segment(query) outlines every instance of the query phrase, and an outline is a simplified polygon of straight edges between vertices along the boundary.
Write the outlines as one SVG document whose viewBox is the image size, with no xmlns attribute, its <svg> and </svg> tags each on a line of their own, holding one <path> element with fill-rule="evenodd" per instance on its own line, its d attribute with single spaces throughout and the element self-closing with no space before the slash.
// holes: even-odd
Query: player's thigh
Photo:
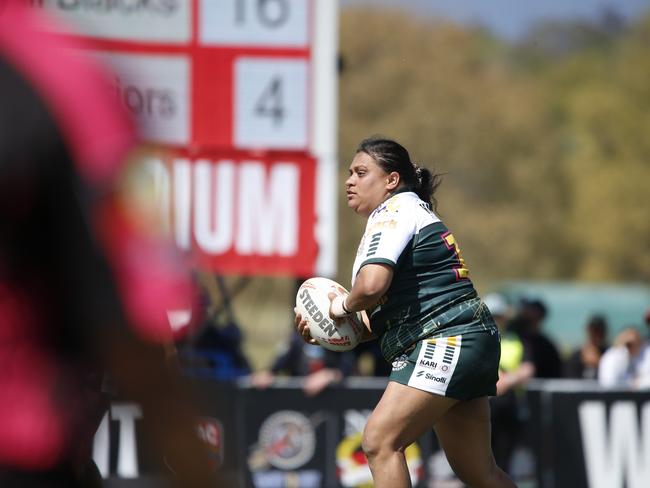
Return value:
<svg viewBox="0 0 650 488">
<path fill-rule="evenodd" d="M 480 397 L 472 400 L 459 402 L 450 409 L 439 419 L 434 428 L 440 443 L 452 468 L 464 481 L 484 477 L 491 473 L 495 466 L 491 448 L 490 425 L 490 411 L 488 397 Z"/>
<path fill-rule="evenodd" d="M 364 449 L 372 451 L 384 445 L 396 450 L 405 448 L 433 426 L 440 418 L 456 404 L 458 400 L 437 395 L 395 382 L 390 381 L 381 399 L 368 420 L 364 433 Z"/>
</svg>

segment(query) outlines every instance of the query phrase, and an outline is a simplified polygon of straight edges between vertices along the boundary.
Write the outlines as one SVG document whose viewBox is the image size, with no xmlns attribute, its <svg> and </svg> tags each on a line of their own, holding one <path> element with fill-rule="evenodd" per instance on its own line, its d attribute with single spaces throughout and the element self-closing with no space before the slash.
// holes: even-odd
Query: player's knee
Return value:
<svg viewBox="0 0 650 488">
<path fill-rule="evenodd" d="M 380 437 L 375 429 L 369 429 L 367 425 L 363 432 L 362 443 L 362 449 L 368 460 L 371 460 L 377 457 L 377 456 L 381 450 L 381 446 Z"/>
<path fill-rule="evenodd" d="M 362 448 L 366 456 L 369 460 L 374 459 L 383 455 L 387 455 L 396 449 L 392 440 L 394 438 L 390 434 L 377 426 L 367 425 L 364 431 L 362 439 Z"/>
<path fill-rule="evenodd" d="M 403 450 L 396 443 L 395 438 L 391 434 L 373 426 L 366 426 L 363 433 L 362 442 L 362 448 L 364 453 L 369 460 L 374 459 L 383 455 L 387 455 L 393 452 Z"/>
</svg>

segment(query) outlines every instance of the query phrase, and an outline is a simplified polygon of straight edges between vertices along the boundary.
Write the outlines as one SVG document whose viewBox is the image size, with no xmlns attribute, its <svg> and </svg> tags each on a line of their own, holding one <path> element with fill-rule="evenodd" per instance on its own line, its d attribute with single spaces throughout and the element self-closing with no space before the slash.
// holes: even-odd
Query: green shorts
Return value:
<svg viewBox="0 0 650 488">
<path fill-rule="evenodd" d="M 495 395 L 500 355 L 500 341 L 498 332 L 493 328 L 485 330 L 470 331 L 460 334 L 455 334 L 451 331 L 447 336 L 444 330 L 432 337 L 421 340 L 415 343 L 393 361 L 393 367 L 389 379 L 396 382 L 435 394 L 462 400 L 467 400 L 478 397 Z"/>
</svg>

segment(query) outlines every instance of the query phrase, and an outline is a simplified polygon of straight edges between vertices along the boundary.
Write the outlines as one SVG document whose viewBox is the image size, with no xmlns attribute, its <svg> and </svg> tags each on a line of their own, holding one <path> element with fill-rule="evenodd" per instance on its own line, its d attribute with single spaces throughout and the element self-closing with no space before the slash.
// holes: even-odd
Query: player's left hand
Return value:
<svg viewBox="0 0 650 488">
<path fill-rule="evenodd" d="M 294 310 L 295 316 L 294 323 L 296 328 L 304 341 L 309 344 L 314 345 L 318 345 L 318 342 L 314 339 L 312 337 L 309 330 L 309 326 L 306 320 L 303 319 L 301 315 L 295 307 Z"/>
</svg>

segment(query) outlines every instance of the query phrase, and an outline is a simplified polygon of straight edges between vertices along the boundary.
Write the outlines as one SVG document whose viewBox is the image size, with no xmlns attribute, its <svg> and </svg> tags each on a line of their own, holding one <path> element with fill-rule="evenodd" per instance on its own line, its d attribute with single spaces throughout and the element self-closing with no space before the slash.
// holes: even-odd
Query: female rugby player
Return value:
<svg viewBox="0 0 650 488">
<path fill-rule="evenodd" d="M 404 450 L 432 426 L 452 467 L 461 480 L 472 487 L 514 487 L 514 483 L 495 463 L 490 446 L 490 420 L 488 396 L 495 395 L 500 352 L 499 335 L 491 315 L 475 291 L 455 237 L 436 215 L 434 193 L 440 177 L 412 163 L 406 149 L 395 141 L 374 138 L 362 141 L 350 166 L 346 187 L 348 207 L 367 218 L 367 226 L 357 252 L 352 275 L 352 287 L 347 297 L 331 297 L 330 316 L 339 318 L 360 310 L 367 321 L 368 339 L 378 338 L 384 356 L 393 366 L 386 390 L 367 422 L 363 436 L 363 446 L 377 488 L 411 487 Z M 297 314 L 296 325 L 306 341 L 313 342 L 306 322 Z"/>
</svg>

